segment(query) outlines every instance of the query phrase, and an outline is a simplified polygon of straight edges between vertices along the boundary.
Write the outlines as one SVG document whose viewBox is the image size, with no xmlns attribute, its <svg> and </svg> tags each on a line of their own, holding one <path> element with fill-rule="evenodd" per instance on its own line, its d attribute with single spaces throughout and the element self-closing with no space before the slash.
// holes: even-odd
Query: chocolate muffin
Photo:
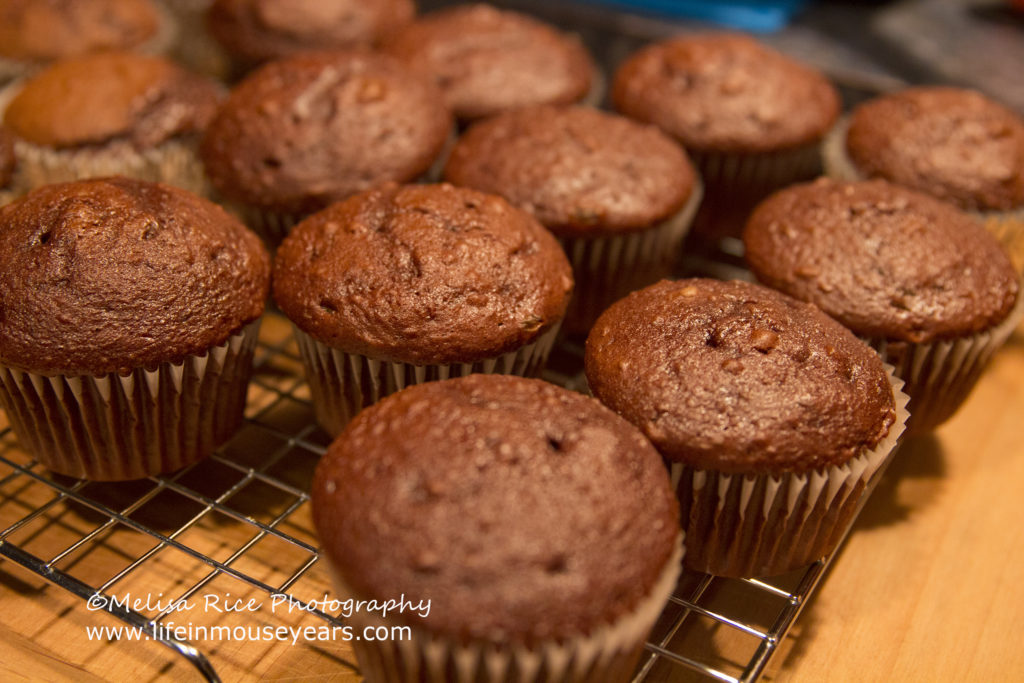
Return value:
<svg viewBox="0 0 1024 683">
<path fill-rule="evenodd" d="M 320 50 L 371 47 L 391 32 L 409 22 L 415 14 L 415 3 L 410 0 L 215 0 L 207 12 L 207 24 L 211 33 L 235 59 L 250 65 L 313 50 Z"/>
<path fill-rule="evenodd" d="M 700 184 L 684 150 L 655 128 L 589 108 L 543 106 L 508 112 L 472 126 L 456 143 L 443 173 L 447 181 L 501 195 L 531 213 L 560 239 L 573 264 L 578 295 L 567 318 L 571 330 L 585 332 L 603 309 L 622 296 L 668 275 L 701 197 Z"/>
<path fill-rule="evenodd" d="M 527 15 L 482 4 L 471 4 L 439 10 L 422 17 L 395 33 L 383 46 L 385 50 L 415 68 L 435 78 L 455 115 L 464 122 L 523 107 L 546 104 L 569 104 L 583 100 L 592 90 L 598 74 L 591 58 L 578 38 L 562 33 L 555 28 Z"/>
<path fill-rule="evenodd" d="M 964 401 L 993 354 L 1010 334 L 1021 318 L 1019 280 L 1003 249 L 975 218 L 946 203 L 882 180 L 845 182 L 823 179 L 782 190 L 761 204 L 751 216 L 744 235 L 748 263 L 760 281 L 797 298 L 813 303 L 873 345 L 906 383 L 913 431 L 927 431 L 947 420 Z"/>
<path fill-rule="evenodd" d="M 0 400 L 22 445 L 50 469 L 63 474 L 101 480 L 132 479 L 179 468 L 206 456 L 233 432 L 241 420 L 257 328 L 268 290 L 269 258 L 258 239 L 216 205 L 172 186 L 122 178 L 108 178 L 45 186 L 0 209 Z"/>
<path fill-rule="evenodd" d="M 746 215 L 757 201 L 775 189 L 816 174 L 819 167 L 819 144 L 840 114 L 840 100 L 836 90 L 822 74 L 779 53 L 749 37 L 738 34 L 716 33 L 675 38 L 645 47 L 624 62 L 615 74 L 611 96 L 616 109 L 627 116 L 657 125 L 678 140 L 692 156 L 706 186 L 707 196 L 697 228 L 708 242 L 730 235 L 739 236 Z"/>
<path fill-rule="evenodd" d="M 847 180 L 881 178 L 931 195 L 983 216 L 990 230 L 1002 240 L 1016 260 L 1019 269 L 1024 269 L 1024 119 L 1016 113 L 978 92 L 958 88 L 933 86 L 912 88 L 879 97 L 858 106 L 848 118 L 835 127 L 826 144 L 825 158 L 828 175 Z"/>
<path fill-rule="evenodd" d="M 363 407 L 409 384 L 478 372 L 527 375 L 539 372 L 549 352 L 572 290 L 571 269 L 556 241 L 535 220 L 498 197 L 448 185 L 388 185 L 337 203 L 299 223 L 278 249 L 274 272 L 274 300 L 295 325 L 319 423 L 333 435 Z"/>
<path fill-rule="evenodd" d="M 491 681 L 536 680 L 526 673 L 540 668 L 546 681 L 629 681 L 645 638 L 673 588 L 679 569 L 679 523 L 669 480 L 655 450 L 636 429 L 592 399 L 538 380 L 480 375 L 411 387 L 362 412 L 330 447 L 316 472 L 312 492 L 313 514 L 323 550 L 340 596 L 381 601 L 401 594 L 412 600 L 431 599 L 429 615 L 391 611 L 386 621 L 413 627 L 412 642 L 354 642 L 361 669 L 368 680 L 450 681 L 453 669 L 463 673 L 457 680 Z M 365 611 L 355 617 L 360 626 L 382 623 Z"/>
<path fill-rule="evenodd" d="M 642 430 L 668 462 L 677 485 L 686 544 L 686 564 L 696 570 L 731 576 L 773 575 L 793 569 L 831 553 L 852 520 L 867 483 L 889 455 L 905 421 L 904 400 L 875 352 L 814 306 L 750 283 L 696 279 L 662 282 L 628 296 L 603 314 L 587 339 L 585 360 L 587 380 L 596 397 Z"/>
<path fill-rule="evenodd" d="M 168 16 L 149 0 L 0 0 L 0 83 L 7 79 L 23 75 L 32 69 L 56 60 L 111 50 L 140 50 L 155 55 L 169 47 L 174 35 L 174 28 Z"/>
<path fill-rule="evenodd" d="M 25 181 L 29 187 L 109 174 L 121 174 L 145 180 L 169 182 L 197 192 L 204 188 L 203 173 L 196 152 L 198 137 L 214 114 L 222 89 L 213 81 L 189 72 L 166 59 L 125 52 L 110 52 L 57 62 L 21 84 L 4 112 L 4 123 L 16 137 Z"/>
<path fill-rule="evenodd" d="M 423 176 L 439 156 L 454 124 L 437 87 L 417 77 L 397 61 L 386 56 L 354 52 L 334 52 L 302 55 L 266 64 L 238 84 L 209 126 L 201 151 L 213 187 L 240 209 L 247 222 L 272 243 L 277 243 L 297 220 L 334 202 L 387 181 L 406 182 Z"/>
</svg>

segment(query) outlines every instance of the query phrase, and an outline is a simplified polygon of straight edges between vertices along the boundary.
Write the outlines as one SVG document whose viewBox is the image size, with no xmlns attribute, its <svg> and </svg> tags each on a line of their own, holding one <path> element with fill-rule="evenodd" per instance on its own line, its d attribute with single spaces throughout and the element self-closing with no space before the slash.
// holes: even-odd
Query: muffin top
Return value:
<svg viewBox="0 0 1024 683">
<path fill-rule="evenodd" d="M 531 644 L 583 635 L 632 611 L 652 591 L 672 555 L 679 533 L 678 508 L 659 454 L 635 428 L 592 399 L 541 381 L 498 375 L 475 375 L 412 386 L 362 411 L 332 445 L 318 467 L 312 490 L 313 513 L 323 549 L 343 579 L 360 598 L 387 599 L 404 593 L 410 600 L 431 599 L 429 618 L 392 612 L 397 619 L 449 637 Z"/>
<path fill-rule="evenodd" d="M 0 0 L 0 57 L 25 61 L 47 61 L 105 50 L 131 49 L 157 36 L 160 18 L 151 0 Z"/>
<path fill-rule="evenodd" d="M 823 75 L 746 36 L 738 34 L 706 34 L 673 39 L 645 47 L 627 60 L 615 74 L 611 96 L 616 109 L 628 116 L 655 124 L 678 139 L 688 150 L 742 153 L 761 153 L 795 147 L 818 141 L 836 121 L 840 111 L 840 101 L 837 91 Z"/>
<path fill-rule="evenodd" d="M 480 118 L 520 107 L 543 104 L 567 104 L 581 100 L 590 91 L 596 68 L 580 40 L 526 15 L 481 4 L 454 7 L 434 12 L 419 19 L 393 35 L 384 45 L 384 49 L 414 67 L 435 77 L 456 116 L 463 120 Z"/>
<path fill-rule="evenodd" d="M 152 148 L 174 137 L 201 132 L 212 118 L 221 94 L 220 88 L 214 81 L 187 71 L 167 59 L 122 52 L 111 52 L 75 58 L 55 63 L 26 81 L 5 112 L 4 122 L 17 137 L 38 145 L 56 148 L 64 148 L 103 143 L 117 139 L 126 140 L 139 149 Z"/>
<path fill-rule="evenodd" d="M 782 190 L 763 202 L 750 217 L 744 235 L 748 262 L 760 281 L 802 300 L 813 302 L 859 335 L 919 343 L 974 334 L 994 326 L 1008 316 L 1018 297 L 1018 280 L 1007 254 L 979 221 L 951 205 L 915 191 L 880 180 L 849 183 L 822 179 Z"/>
<path fill-rule="evenodd" d="M 642 430 L 666 458 L 699 468 L 738 474 L 802 473 L 844 463 L 881 443 L 895 420 L 893 389 L 878 354 L 819 309 L 775 291 L 750 283 L 696 279 L 662 282 L 629 295 L 612 306 L 598 320 L 586 342 L 586 377 L 595 396 Z"/>
<path fill-rule="evenodd" d="M 12 180 L 16 166 L 16 159 L 14 153 L 14 147 L 11 135 L 2 127 L 0 127 L 0 188 L 6 187 Z"/>
<path fill-rule="evenodd" d="M 207 24 L 212 34 L 231 54 L 248 62 L 258 62 L 292 55 L 302 51 L 364 47 L 373 45 L 390 32 L 410 21 L 415 13 L 413 0 L 214 0 L 208 11 Z"/>
<path fill-rule="evenodd" d="M 268 289 L 269 257 L 259 239 L 218 206 L 178 188 L 126 178 L 104 178 L 42 187 L 0 209 L 0 363 L 40 374 L 101 375 L 174 362 L 220 344 L 261 315 Z"/>
<path fill-rule="evenodd" d="M 585 235 L 608 234 L 648 228 L 677 212 L 694 192 L 697 178 L 684 151 L 676 143 L 654 127 L 588 108 L 543 106 L 509 112 L 475 124 L 458 141 L 445 168 L 445 178 L 451 182 L 499 194 L 535 215 L 546 226 L 558 235 Z"/>
<path fill-rule="evenodd" d="M 860 173 L 868 177 L 880 177 L 927 193 L 969 210 L 1006 210 L 1024 207 L 1024 119 L 1009 109 L 977 92 L 949 87 L 917 87 L 880 97 L 862 104 L 852 112 L 846 140 L 847 154 Z"/>
<path fill-rule="evenodd" d="M 348 352 L 421 365 L 473 361 L 493 357 L 531 342 L 562 318 L 572 289 L 571 268 L 555 239 L 531 217 L 498 197 L 448 185 L 389 185 L 367 192 L 331 206 L 299 223 L 280 246 L 275 259 L 274 298 L 285 314 L 300 328 L 328 346 Z"/>
<path fill-rule="evenodd" d="M 210 125 L 200 151 L 212 184 L 226 197 L 278 212 L 310 212 L 385 181 L 410 181 L 425 173 L 441 152 L 453 123 L 439 90 L 390 57 L 354 52 L 306 54 L 266 64 L 246 78 L 235 88 Z"/>
</svg>

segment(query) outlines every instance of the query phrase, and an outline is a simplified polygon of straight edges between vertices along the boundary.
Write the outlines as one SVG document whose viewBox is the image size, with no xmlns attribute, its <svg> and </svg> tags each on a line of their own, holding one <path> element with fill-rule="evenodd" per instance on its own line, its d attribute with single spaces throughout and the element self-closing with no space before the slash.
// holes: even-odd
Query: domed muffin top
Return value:
<svg viewBox="0 0 1024 683">
<path fill-rule="evenodd" d="M 814 306 L 761 286 L 740 282 L 693 279 L 658 283 L 618 301 L 599 318 L 586 342 L 586 375 L 594 396 L 640 428 L 667 459 L 725 473 L 802 473 L 844 463 L 879 444 L 895 421 L 895 400 L 889 378 L 876 352 Z"/>
<path fill-rule="evenodd" d="M 448 185 L 390 185 L 339 202 L 299 223 L 279 247 L 275 262 L 274 297 L 280 308 L 297 326 L 328 346 L 377 358 L 419 364 L 469 362 L 494 357 L 530 343 L 562 318 L 572 289 L 571 268 L 556 240 L 527 214 L 498 197 Z"/>
<path fill-rule="evenodd" d="M 278 212 L 308 213 L 385 181 L 411 182 L 431 168 L 452 129 L 452 120 L 439 90 L 388 56 L 355 52 L 333 52 L 302 55 L 265 64 L 236 86 L 209 126 L 200 151 L 212 183 L 227 198 Z"/>
<path fill-rule="evenodd" d="M 760 281 L 802 300 L 810 301 L 861 336 L 920 343 L 975 334 L 998 324 L 1009 315 L 1018 297 L 1018 276 L 1002 247 L 974 217 L 927 195 L 881 180 L 843 183 L 825 179 L 784 189 L 763 202 L 751 215 L 744 234 L 747 260 Z"/>
<path fill-rule="evenodd" d="M 480 3 L 449 8 L 425 15 L 397 32 L 385 42 L 383 49 L 420 71 L 436 79 L 455 115 L 462 120 L 475 119 L 526 106 L 545 104 L 569 104 L 583 99 L 590 90 L 595 76 L 595 67 L 582 42 L 530 16 Z"/>
<path fill-rule="evenodd" d="M 104 178 L 41 187 L 0 210 L 0 363 L 40 374 L 101 375 L 174 362 L 220 344 L 262 314 L 269 283 L 269 256 L 258 238 L 218 206 L 175 187 L 123 178 Z"/>
<path fill-rule="evenodd" d="M 303 51 L 369 47 L 412 19 L 415 12 L 413 0 L 215 0 L 207 11 L 207 24 L 212 34 L 231 54 L 248 62 L 257 62 L 289 56 Z"/>
<path fill-rule="evenodd" d="M 26 61 L 47 61 L 107 50 L 132 49 L 155 37 L 159 31 L 160 15 L 151 0 L 0 0 L 0 57 Z"/>
<path fill-rule="evenodd" d="M 55 63 L 26 81 L 7 107 L 4 122 L 17 137 L 37 145 L 64 148 L 103 143 L 115 139 L 127 140 L 139 149 L 151 148 L 175 136 L 201 133 L 212 117 L 221 96 L 221 89 L 214 81 L 187 71 L 169 60 L 124 52 L 110 52 L 71 59 Z"/>
<path fill-rule="evenodd" d="M 614 77 L 612 100 L 617 110 L 633 118 L 655 124 L 678 139 L 688 150 L 757 153 L 786 149 L 812 143 L 822 138 L 840 115 L 840 101 L 837 91 L 823 75 L 744 35 L 714 33 L 673 39 L 643 48 L 624 63 Z"/>
<path fill-rule="evenodd" d="M 501 375 L 475 375 L 417 385 L 388 397 L 361 413 L 331 446 L 317 470 L 312 491 L 313 513 L 322 546 L 341 578 L 360 598 L 385 599 L 404 593 L 410 600 L 431 599 L 429 618 L 393 613 L 397 619 L 449 637 L 530 644 L 582 636 L 635 610 L 665 572 L 679 534 L 678 508 L 661 458 L 639 431 L 592 399 L 545 382 Z"/>
<path fill-rule="evenodd" d="M 975 91 L 948 87 L 917 87 L 886 95 L 861 104 L 851 115 L 846 141 L 847 153 L 858 171 L 868 177 L 880 177 L 949 201 L 967 210 L 1007 210 L 1024 207 L 1024 119 L 1009 109 Z"/>
<path fill-rule="evenodd" d="M 458 140 L 445 169 L 445 180 L 501 195 L 535 215 L 544 225 L 559 235 L 589 235 L 612 234 L 649 228 L 680 210 L 696 189 L 697 177 L 684 151 L 674 141 L 653 127 L 590 108 L 544 106 L 508 112 L 475 124 Z"/>
</svg>

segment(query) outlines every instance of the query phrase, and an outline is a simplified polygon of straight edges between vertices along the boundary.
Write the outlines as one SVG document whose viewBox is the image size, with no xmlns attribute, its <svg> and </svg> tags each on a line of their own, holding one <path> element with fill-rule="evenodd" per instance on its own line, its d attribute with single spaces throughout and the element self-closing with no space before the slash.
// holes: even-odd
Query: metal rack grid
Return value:
<svg viewBox="0 0 1024 683">
<path fill-rule="evenodd" d="M 314 424 L 300 362 L 284 319 L 269 312 L 262 330 L 245 424 L 239 434 L 211 458 L 176 473 L 135 482 L 100 485 L 50 474 L 19 450 L 8 428 L 0 432 L 0 502 L 0 554 L 80 598 L 82 610 L 94 596 L 118 596 L 131 589 L 132 580 L 170 551 L 193 561 L 186 578 L 172 576 L 162 604 L 126 610 L 107 601 L 102 610 L 132 627 L 138 627 L 188 661 L 208 680 L 219 681 L 218 664 L 204 653 L 204 646 L 165 633 L 180 599 L 192 599 L 225 576 L 262 595 L 288 594 L 298 606 L 311 608 L 302 616 L 337 627 L 345 621 L 309 605 L 326 584 L 308 514 L 308 485 L 316 460 L 323 454 L 328 439 Z M 799 571 L 767 581 L 727 579 L 685 572 L 653 632 L 634 680 L 684 680 L 757 681 L 828 567 L 828 558 Z M 556 349 L 548 379 L 580 389 L 581 348 L 562 343 Z M 98 549 L 118 555 L 118 562 L 90 566 L 89 557 Z M 355 667 L 350 651 L 337 657 L 340 664 Z M 277 544 L 272 552 L 256 552 L 269 539 Z M 211 548 L 208 536 L 230 539 Z M 215 534 L 189 535 L 204 527 L 213 528 Z M 126 533 L 134 536 L 118 547 Z"/>
</svg>

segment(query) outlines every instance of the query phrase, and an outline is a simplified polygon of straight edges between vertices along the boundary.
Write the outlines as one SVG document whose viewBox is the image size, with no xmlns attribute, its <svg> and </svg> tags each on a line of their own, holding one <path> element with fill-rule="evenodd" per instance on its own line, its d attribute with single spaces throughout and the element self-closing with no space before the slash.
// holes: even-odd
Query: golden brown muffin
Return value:
<svg viewBox="0 0 1024 683">
<path fill-rule="evenodd" d="M 136 48 L 155 37 L 159 29 L 160 17 L 154 4 L 148 0 L 0 0 L 0 57 L 27 62 L 44 62 L 106 50 L 116 50 Z"/>
<path fill-rule="evenodd" d="M 55 63 L 22 84 L 5 111 L 4 124 L 19 138 L 36 145 L 54 149 L 99 145 L 113 141 L 126 141 L 137 149 L 151 149 L 170 139 L 200 134 L 213 116 L 220 98 L 220 87 L 211 80 L 186 71 L 170 60 L 124 52 L 107 52 Z"/>
</svg>

